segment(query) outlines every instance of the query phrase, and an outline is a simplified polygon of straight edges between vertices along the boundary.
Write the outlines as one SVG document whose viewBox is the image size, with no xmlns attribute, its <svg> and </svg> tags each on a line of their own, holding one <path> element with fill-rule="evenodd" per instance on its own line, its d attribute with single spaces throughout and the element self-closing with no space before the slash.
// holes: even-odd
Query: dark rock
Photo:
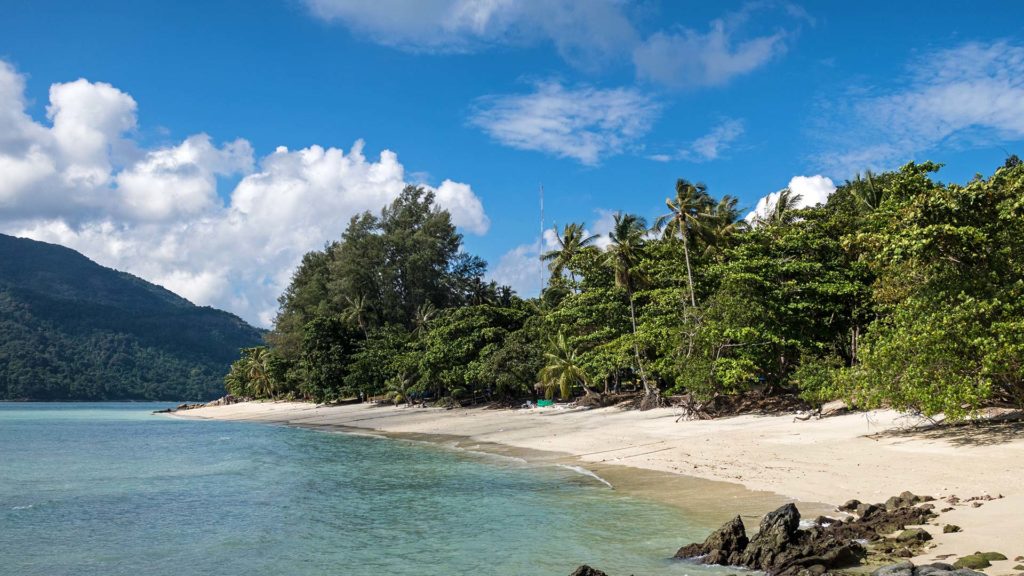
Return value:
<svg viewBox="0 0 1024 576">
<path fill-rule="evenodd" d="M 956 569 L 950 564 L 936 562 L 931 564 L 919 566 L 915 569 L 915 576 L 928 576 L 933 575 L 940 576 Z"/>
<path fill-rule="evenodd" d="M 855 512 L 862 503 L 858 500 L 852 499 L 837 508 L 840 511 L 851 512 Z"/>
<path fill-rule="evenodd" d="M 799 527 L 800 515 L 798 510 L 794 504 L 789 503 L 768 514 L 762 519 L 758 533 L 749 543 L 744 551 L 740 560 L 743 565 L 757 569 L 768 571 L 774 567 L 779 567 L 787 561 L 793 559 L 788 556 L 790 545 L 794 543 Z"/>
<path fill-rule="evenodd" d="M 856 512 L 862 519 L 869 518 L 877 513 L 883 509 L 875 504 L 862 503 L 856 507 Z"/>
<path fill-rule="evenodd" d="M 946 524 L 943 528 L 943 533 L 955 533 L 963 531 L 960 526 L 951 524 Z"/>
<path fill-rule="evenodd" d="M 1013 566 L 1013 570 L 1024 570 L 1024 565 L 1020 564 Z"/>
<path fill-rule="evenodd" d="M 1009 559 L 1003 554 L 998 552 L 977 552 L 974 554 L 979 555 L 983 558 L 988 561 L 1000 561 Z"/>
<path fill-rule="evenodd" d="M 908 561 L 893 565 L 885 566 L 877 569 L 871 573 L 871 576 L 914 576 L 915 567 L 914 564 Z"/>
<path fill-rule="evenodd" d="M 569 575 L 571 576 L 608 576 L 605 572 L 591 567 L 587 565 L 582 565 Z"/>
<path fill-rule="evenodd" d="M 745 533 L 745 527 L 740 517 L 736 516 L 709 536 L 702 544 L 691 544 L 678 549 L 675 558 L 690 558 L 701 557 L 701 562 L 709 564 L 736 565 L 740 563 L 740 555 L 746 548 L 749 541 Z"/>
</svg>

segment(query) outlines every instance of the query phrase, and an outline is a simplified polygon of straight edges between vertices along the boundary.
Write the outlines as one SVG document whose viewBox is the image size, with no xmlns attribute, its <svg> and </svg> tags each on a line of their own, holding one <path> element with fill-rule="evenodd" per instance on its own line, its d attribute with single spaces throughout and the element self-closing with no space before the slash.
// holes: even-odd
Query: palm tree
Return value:
<svg viewBox="0 0 1024 576">
<path fill-rule="evenodd" d="M 414 331 L 417 337 L 421 337 L 427 330 L 431 321 L 437 316 L 437 309 L 431 302 L 425 302 L 418 307 L 415 313 L 414 320 Z"/>
<path fill-rule="evenodd" d="M 853 196 L 869 211 L 877 210 L 881 205 L 884 198 L 884 188 L 875 181 L 876 175 L 870 170 L 866 170 L 864 175 L 856 174 L 853 181 L 848 181 L 847 184 L 851 187 Z"/>
<path fill-rule="evenodd" d="M 729 195 L 725 195 L 717 203 L 709 205 L 697 215 L 701 223 L 698 229 L 704 245 L 704 254 L 713 256 L 721 253 L 722 249 L 730 245 L 735 236 L 750 229 L 748 223 L 741 218 L 741 212 L 737 207 L 738 199 Z"/>
<path fill-rule="evenodd" d="M 597 235 L 586 236 L 584 225 L 579 223 L 570 223 L 564 227 L 560 235 L 557 226 L 553 227 L 558 244 L 558 248 L 544 253 L 540 256 L 543 261 L 548 262 L 549 269 L 554 276 L 560 275 L 568 268 L 573 285 L 576 286 L 576 278 L 570 266 L 575 256 L 584 248 L 590 245 L 597 239 Z"/>
<path fill-rule="evenodd" d="M 785 225 L 793 222 L 796 217 L 795 212 L 803 198 L 801 194 L 795 193 L 790 188 L 786 188 L 779 191 L 773 202 L 770 197 L 766 209 L 765 214 L 755 216 L 755 222 L 759 225 Z"/>
<path fill-rule="evenodd" d="M 266 347 L 260 346 L 247 349 L 244 352 L 245 361 L 244 366 L 244 373 L 249 383 L 250 389 L 256 397 L 273 397 L 276 387 L 270 374 L 269 369 L 270 354 Z"/>
<path fill-rule="evenodd" d="M 669 212 L 659 217 L 655 223 L 654 230 L 662 230 L 665 238 L 679 236 L 683 243 L 690 297 L 692 306 L 696 307 L 695 293 L 690 260 L 689 245 L 701 225 L 700 214 L 714 204 L 707 192 L 706 185 L 700 183 L 694 184 L 684 179 L 678 179 L 676 186 L 676 199 L 667 198 L 666 202 Z"/>
<path fill-rule="evenodd" d="M 577 351 L 569 345 L 564 333 L 560 331 L 557 336 L 549 340 L 549 349 L 544 353 L 547 363 L 541 370 L 539 375 L 541 380 L 550 395 L 557 389 L 561 398 L 566 399 L 571 398 L 572 388 L 578 384 L 583 386 L 585 393 L 590 393 L 585 372 L 579 362 Z"/>
<path fill-rule="evenodd" d="M 361 294 L 354 297 L 346 296 L 344 297 L 347 304 L 342 314 L 345 321 L 352 323 L 358 326 L 364 334 L 364 338 L 368 340 L 368 332 L 367 328 L 369 312 L 369 304 L 365 295 Z"/>
<path fill-rule="evenodd" d="M 611 242 L 607 252 L 607 261 L 614 271 L 616 285 L 626 290 L 628 299 L 633 336 L 633 345 L 638 369 L 645 391 L 645 399 L 658 393 L 647 380 L 640 354 L 637 339 L 637 328 L 634 297 L 634 291 L 644 280 L 635 268 L 640 259 L 647 227 L 644 218 L 631 214 L 615 213 L 613 229 L 609 234 Z"/>
</svg>

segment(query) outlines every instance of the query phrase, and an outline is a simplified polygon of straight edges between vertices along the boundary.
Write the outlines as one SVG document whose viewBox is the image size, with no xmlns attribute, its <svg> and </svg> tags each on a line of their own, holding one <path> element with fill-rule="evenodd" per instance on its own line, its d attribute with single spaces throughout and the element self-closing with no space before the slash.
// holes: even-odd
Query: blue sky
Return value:
<svg viewBox="0 0 1024 576">
<path fill-rule="evenodd" d="M 4 0 L 0 3 L 0 231 L 70 245 L 100 262 L 160 283 L 199 303 L 223 307 L 265 326 L 272 318 L 276 299 L 302 253 L 338 237 L 350 214 L 385 203 L 408 181 L 433 186 L 466 235 L 467 248 L 489 260 L 493 277 L 528 294 L 537 289 L 538 186 L 545 185 L 547 223 L 581 221 L 601 233 L 613 209 L 657 216 L 677 177 L 704 181 L 715 195 L 733 194 L 752 210 L 761 198 L 792 183 L 812 202 L 863 168 L 887 169 L 914 159 L 944 161 L 943 180 L 960 181 L 991 170 L 1024 141 L 1024 23 L 1014 2 L 864 2 L 858 3 L 446 0 L 290 0 L 251 2 L 71 2 Z"/>
</svg>

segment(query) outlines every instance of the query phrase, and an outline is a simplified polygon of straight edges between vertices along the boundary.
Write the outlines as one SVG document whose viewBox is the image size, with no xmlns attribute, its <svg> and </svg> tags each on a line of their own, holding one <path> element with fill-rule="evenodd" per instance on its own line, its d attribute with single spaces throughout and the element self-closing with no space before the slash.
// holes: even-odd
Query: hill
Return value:
<svg viewBox="0 0 1024 576">
<path fill-rule="evenodd" d="M 163 288 L 126 273 L 101 266 L 75 251 L 61 246 L 0 234 L 0 400 L 108 400 L 207 399 L 223 394 L 223 377 L 241 348 L 261 343 L 262 333 L 230 313 L 208 307 L 199 307 Z"/>
</svg>

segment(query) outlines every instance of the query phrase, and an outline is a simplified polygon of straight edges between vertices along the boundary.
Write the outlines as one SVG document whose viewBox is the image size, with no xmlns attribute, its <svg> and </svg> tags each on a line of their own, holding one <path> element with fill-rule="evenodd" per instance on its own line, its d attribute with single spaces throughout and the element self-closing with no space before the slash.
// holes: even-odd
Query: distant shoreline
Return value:
<svg viewBox="0 0 1024 576">
<path fill-rule="evenodd" d="M 1024 490 L 1019 483 L 1020 462 L 1024 460 L 1024 436 L 973 439 L 963 434 L 905 433 L 906 417 L 891 411 L 852 414 L 808 422 L 793 422 L 792 416 L 744 416 L 717 420 L 676 422 L 676 412 L 669 408 L 640 412 L 609 408 L 583 411 L 552 408 L 525 410 L 445 409 L 359 405 L 320 407 L 308 403 L 251 402 L 178 412 L 175 417 L 260 422 L 342 431 L 371 431 L 385 436 L 445 444 L 454 448 L 509 455 L 552 465 L 578 463 L 623 491 L 676 506 L 702 524 L 714 526 L 734 515 L 759 516 L 782 502 L 797 500 L 805 516 L 827 512 L 830 506 L 812 504 L 825 501 L 833 506 L 853 498 L 868 502 L 881 501 L 904 490 L 943 498 L 954 495 L 963 499 L 990 494 L 1005 497 L 978 507 L 958 505 L 938 519 L 964 528 L 961 533 L 943 534 L 941 527 L 929 526 L 936 545 L 916 560 L 929 563 L 944 554 L 966 555 L 978 550 L 996 550 L 1012 558 L 1024 553 Z M 1013 560 L 994 564 L 989 575 L 1015 574 Z"/>
</svg>

